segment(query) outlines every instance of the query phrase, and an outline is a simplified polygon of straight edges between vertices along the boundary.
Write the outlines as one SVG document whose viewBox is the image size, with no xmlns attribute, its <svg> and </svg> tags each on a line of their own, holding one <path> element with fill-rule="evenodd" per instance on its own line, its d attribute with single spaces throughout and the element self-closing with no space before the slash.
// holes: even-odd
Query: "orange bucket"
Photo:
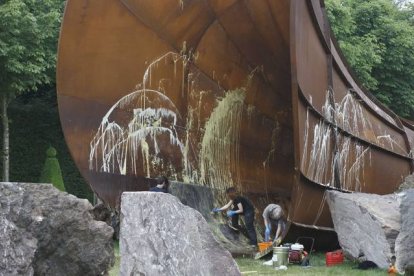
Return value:
<svg viewBox="0 0 414 276">
<path fill-rule="evenodd" d="M 272 242 L 261 242 L 263 243 L 258 243 L 260 253 L 261 252 L 265 250 L 269 247 L 272 246 Z"/>
</svg>

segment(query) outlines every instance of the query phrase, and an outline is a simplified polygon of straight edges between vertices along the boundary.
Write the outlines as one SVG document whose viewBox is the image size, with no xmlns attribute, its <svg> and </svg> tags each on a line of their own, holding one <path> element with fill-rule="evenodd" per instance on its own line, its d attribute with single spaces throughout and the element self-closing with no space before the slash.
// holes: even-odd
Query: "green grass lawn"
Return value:
<svg viewBox="0 0 414 276">
<path fill-rule="evenodd" d="M 322 275 L 359 275 L 363 276 L 378 275 L 387 275 L 387 271 L 378 269 L 364 270 L 352 269 L 358 264 L 346 260 L 343 264 L 330 267 L 326 267 L 325 262 L 325 257 L 324 253 L 315 253 L 310 256 L 310 267 L 304 268 L 298 265 L 288 265 L 288 270 L 284 271 L 277 271 L 272 267 L 263 265 L 263 262 L 267 261 L 268 259 L 255 260 L 251 258 L 242 258 L 240 257 L 235 259 L 243 276 L 244 275 L 313 275 L 317 276 Z M 114 246 L 115 256 L 115 265 L 109 272 L 109 276 L 118 276 L 120 267 L 120 258 L 119 243 L 115 242 Z"/>
<path fill-rule="evenodd" d="M 325 264 L 325 253 L 315 253 L 310 256 L 310 267 L 305 268 L 294 264 L 288 265 L 288 269 L 285 271 L 276 271 L 273 267 L 264 265 L 262 263 L 270 259 L 256 260 L 249 258 L 237 258 L 235 259 L 243 276 L 244 275 L 316 275 L 359 275 L 363 276 L 376 275 L 388 275 L 385 270 L 376 269 L 364 270 L 354 269 L 357 264 L 347 260 L 342 264 L 334 266 L 328 267 Z"/>
<path fill-rule="evenodd" d="M 114 243 L 114 248 L 115 262 L 114 266 L 110 269 L 109 274 L 109 276 L 116 276 L 120 275 L 120 254 L 119 243 L 120 242 L 116 241 Z"/>
</svg>

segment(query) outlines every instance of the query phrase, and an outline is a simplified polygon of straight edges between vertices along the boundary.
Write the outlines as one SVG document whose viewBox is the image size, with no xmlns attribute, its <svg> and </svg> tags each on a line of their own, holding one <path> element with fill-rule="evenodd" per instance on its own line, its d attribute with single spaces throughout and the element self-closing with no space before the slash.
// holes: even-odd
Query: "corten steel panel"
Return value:
<svg viewBox="0 0 414 276">
<path fill-rule="evenodd" d="M 301 173 L 299 184 L 293 196 L 292 202 L 294 213 L 290 214 L 291 220 L 300 225 L 309 225 L 323 229 L 332 227 L 331 222 L 322 215 L 329 211 L 324 198 L 320 202 L 317 198 L 322 196 L 320 189 L 336 189 L 350 192 L 354 191 L 370 193 L 386 194 L 394 192 L 404 177 L 410 173 L 410 160 L 407 156 L 396 155 L 381 148 L 370 144 L 363 140 L 343 132 L 336 132 L 333 125 L 331 127 L 319 113 L 308 108 L 301 102 L 299 106 L 299 123 L 305 131 L 301 133 L 300 139 L 301 161 L 300 167 Z M 340 156 L 339 169 L 334 173 L 332 172 L 335 156 Z M 336 138 L 337 155 L 331 153 Z M 316 208 L 315 200 L 321 203 L 320 207 Z M 309 211 L 305 214 L 296 208 Z M 335 184 L 335 178 L 340 180 Z M 308 210 L 318 210 L 316 213 Z M 302 194 L 306 195 L 303 200 Z"/>
<path fill-rule="evenodd" d="M 292 20 L 295 24 L 293 28 L 292 50 L 296 55 L 292 57 L 293 70 L 292 83 L 299 86 L 293 89 L 293 102 L 295 133 L 299 137 L 295 140 L 296 162 L 301 170 L 292 199 L 291 221 L 299 225 L 306 225 L 316 227 L 332 227 L 332 223 L 328 220 L 321 221 L 320 211 L 306 214 L 298 211 L 299 205 L 305 210 L 316 210 L 313 196 L 311 202 L 301 203 L 301 194 L 311 195 L 320 194 L 321 188 L 384 194 L 393 192 L 412 169 L 409 140 L 412 134 L 402 130 L 398 117 L 390 111 L 386 109 L 358 86 L 336 46 L 336 41 L 328 43 L 332 49 L 333 66 L 326 64 L 327 75 L 332 74 L 333 85 L 329 90 L 321 92 L 315 97 L 315 84 L 309 85 L 312 77 L 315 82 L 321 81 L 319 66 L 316 74 L 308 58 L 310 49 L 302 46 L 303 41 L 315 41 L 308 36 L 319 37 L 319 43 L 310 43 L 310 48 L 317 49 L 316 54 L 319 58 L 327 48 L 324 41 L 325 31 L 316 24 L 310 24 L 305 26 L 304 22 L 320 22 L 320 18 L 314 18 L 323 14 L 316 2 L 294 1 L 293 8 L 296 14 L 301 14 L 300 19 Z M 322 61 L 329 59 L 331 53 L 327 51 Z M 328 212 L 327 205 L 323 205 L 324 213 Z M 325 84 L 329 86 L 328 79 Z"/>
<path fill-rule="evenodd" d="M 299 125 L 304 126 L 301 130 L 300 141 L 301 162 L 300 169 L 303 175 L 317 183 L 321 183 L 333 185 L 331 178 L 332 165 L 333 157 L 332 153 L 334 149 L 334 135 L 327 125 L 320 120 L 321 118 L 316 116 L 307 108 L 305 104 L 301 103 L 299 105 Z"/>
<path fill-rule="evenodd" d="M 301 157 L 301 171 L 304 176 L 316 183 L 336 188 L 346 191 L 389 193 L 393 192 L 401 181 L 403 176 L 408 175 L 410 168 L 409 157 L 384 150 L 382 147 L 369 143 L 365 140 L 352 135 L 327 122 L 319 113 L 307 110 L 305 104 L 300 104 L 299 109 L 300 119 L 300 124 L 304 126 L 304 134 L 300 141 L 301 145 L 300 149 L 303 154 Z M 336 156 L 339 169 L 336 176 L 340 180 L 337 187 L 334 179 L 335 175 L 332 171 L 334 165 Z M 332 154 L 335 144 L 336 146 L 337 155 Z M 384 158 L 389 160 L 386 164 L 382 161 Z M 389 185 L 381 184 L 385 182 Z"/>
<path fill-rule="evenodd" d="M 410 146 L 412 150 L 414 148 L 414 128 L 408 123 L 404 123 L 404 129 L 407 134 L 408 138 L 408 141 L 410 145 Z M 414 153 L 413 153 L 411 149 L 410 154 L 412 158 Z"/>
<path fill-rule="evenodd" d="M 289 29 L 287 25 L 279 26 L 279 22 L 288 22 L 289 2 L 284 0 L 279 3 L 244 1 L 184 1 L 182 6 L 179 1 L 113 1 L 106 3 L 99 1 L 80 2 L 69 1 L 66 9 L 59 49 L 58 76 L 59 106 L 66 138 L 75 161 L 93 189 L 103 200 L 114 207 L 122 190 L 137 190 L 148 189 L 148 180 L 162 174 L 179 181 L 198 184 L 221 190 L 233 185 L 253 197 L 266 191 L 269 199 L 289 198 L 293 184 L 293 137 L 290 97 Z M 275 20 L 274 13 L 284 14 Z M 233 19 L 243 17 L 243 23 Z"/>
<path fill-rule="evenodd" d="M 307 5 L 306 1 L 299 1 L 299 8 L 300 12 L 296 20 L 298 33 L 296 37 L 296 49 L 295 53 L 297 56 L 297 77 L 299 85 L 306 96 L 320 112 L 322 111 L 322 107 L 325 101 L 325 95 L 328 88 L 328 61 L 326 51 L 323 46 L 315 28 L 313 28 L 313 22 L 307 9 Z"/>
<path fill-rule="evenodd" d="M 297 185 L 295 185 L 292 201 L 292 207 L 289 215 L 291 219 L 296 225 L 326 230 L 332 230 L 332 224 L 331 217 L 325 195 L 326 188 L 322 186 L 317 186 L 311 181 L 302 176 Z"/>
<path fill-rule="evenodd" d="M 372 97 L 372 95 L 369 97 L 361 88 L 357 83 L 356 79 L 348 65 L 346 64 L 343 55 L 339 51 L 336 41 L 331 41 L 331 52 L 333 59 L 334 66 L 338 68 L 338 72 L 344 80 L 348 84 L 349 88 L 352 88 L 364 102 L 368 106 L 375 111 L 376 115 L 385 123 L 387 123 L 398 128 L 397 124 L 393 118 L 392 111 L 388 110 L 381 104 Z"/>
<path fill-rule="evenodd" d="M 333 70 L 333 86 L 332 93 L 336 107 L 339 111 L 340 115 L 344 115 L 344 109 L 357 109 L 356 112 L 360 115 L 348 118 L 346 122 L 348 126 L 342 128 L 366 141 L 403 155 L 407 155 L 407 151 L 408 149 L 405 144 L 405 133 L 393 125 L 384 123 L 384 119 L 376 113 L 366 104 L 360 101 L 356 93 L 350 90 L 335 69 Z M 341 126 L 341 122 L 345 121 L 342 118 L 340 122 L 337 121 L 337 125 Z"/>
<path fill-rule="evenodd" d="M 279 202 L 288 213 L 289 220 L 297 225 L 332 230 L 331 219 L 324 196 L 326 189 L 388 193 L 394 190 L 403 176 L 411 172 L 412 160 L 409 156 L 414 132 L 409 124 L 404 128 L 398 118 L 360 89 L 330 35 L 320 26 L 326 26 L 326 19 L 318 1 L 290 0 L 198 0 L 188 1 L 162 0 L 79 1 L 69 0 L 67 4 L 60 37 L 57 74 L 59 110 L 66 140 L 76 164 L 92 188 L 103 201 L 112 206 L 118 206 L 120 194 L 126 190 L 147 190 L 157 176 L 163 174 L 174 180 L 209 187 L 215 196 L 216 204 L 225 203 L 224 189 L 233 185 L 252 199 L 259 213 L 268 203 Z M 363 118 L 356 116 L 347 126 L 341 118 L 340 102 L 345 98 L 362 110 Z M 319 136 L 325 136 L 317 145 L 325 150 L 326 159 L 316 154 L 323 152 L 312 146 Z M 382 145 L 375 140 L 380 135 L 390 137 L 388 144 Z M 333 163 L 337 156 L 342 156 L 342 163 Z M 315 173 L 317 166 L 325 169 Z"/>
<path fill-rule="evenodd" d="M 340 106 L 345 106 L 349 98 L 350 94 L 354 94 L 352 101 L 356 107 L 360 108 L 364 118 L 364 120 L 360 120 L 359 125 L 358 136 L 367 141 L 389 150 L 406 156 L 409 153 L 411 146 L 406 143 L 406 133 L 396 124 L 394 119 L 387 115 L 384 117 L 374 110 L 379 110 L 379 107 L 373 102 L 355 91 L 351 92 L 350 87 L 342 71 L 340 74 L 338 69 L 335 66 L 333 73 L 333 89 L 332 89 L 336 104 Z M 360 99 L 366 99 L 366 101 L 360 101 Z M 394 123 L 387 123 L 391 121 Z M 382 114 L 386 115 L 383 111 Z"/>
<path fill-rule="evenodd" d="M 337 103 L 341 102 L 344 98 L 349 92 L 349 87 L 344 79 L 340 73 L 338 73 L 339 68 L 338 70 L 335 66 L 333 69 L 332 80 L 333 78 L 333 86 L 332 88 L 334 92 L 334 98 Z"/>
<path fill-rule="evenodd" d="M 308 1 L 307 4 L 312 6 L 315 14 L 314 18 L 316 18 L 316 21 L 318 25 L 317 28 L 324 30 L 325 21 L 323 15 L 322 9 L 319 8 L 320 6 L 321 1 L 319 0 L 310 0 L 312 1 Z"/>
</svg>

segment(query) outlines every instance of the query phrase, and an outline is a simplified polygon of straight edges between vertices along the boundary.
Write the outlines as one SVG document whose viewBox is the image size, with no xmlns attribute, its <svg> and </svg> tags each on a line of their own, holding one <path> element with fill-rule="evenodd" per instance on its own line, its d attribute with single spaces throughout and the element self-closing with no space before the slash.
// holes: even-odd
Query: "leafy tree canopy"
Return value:
<svg viewBox="0 0 414 276">
<path fill-rule="evenodd" d="M 414 119 L 414 5 L 403 1 L 397 3 L 390 0 L 326 0 L 327 13 L 334 33 L 346 58 L 363 84 L 367 88 L 382 102 L 401 116 Z"/>
<path fill-rule="evenodd" d="M 57 40 L 64 2 L 61 0 L 0 0 L 0 93 L 7 93 L 7 96 L 11 96 L 30 90 L 36 90 L 39 85 L 54 82 L 55 74 Z"/>
</svg>

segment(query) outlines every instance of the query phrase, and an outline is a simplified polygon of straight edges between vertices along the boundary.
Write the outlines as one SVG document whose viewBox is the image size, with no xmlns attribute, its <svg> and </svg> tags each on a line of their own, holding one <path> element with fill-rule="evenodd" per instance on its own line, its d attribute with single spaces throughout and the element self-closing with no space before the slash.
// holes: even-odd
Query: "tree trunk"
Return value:
<svg viewBox="0 0 414 276">
<path fill-rule="evenodd" d="M 9 122 L 7 113 L 8 101 L 7 95 L 3 94 L 1 97 L 1 113 L 3 132 L 3 150 L 2 148 L 3 156 L 3 176 L 2 180 L 5 182 L 9 182 Z"/>
</svg>

